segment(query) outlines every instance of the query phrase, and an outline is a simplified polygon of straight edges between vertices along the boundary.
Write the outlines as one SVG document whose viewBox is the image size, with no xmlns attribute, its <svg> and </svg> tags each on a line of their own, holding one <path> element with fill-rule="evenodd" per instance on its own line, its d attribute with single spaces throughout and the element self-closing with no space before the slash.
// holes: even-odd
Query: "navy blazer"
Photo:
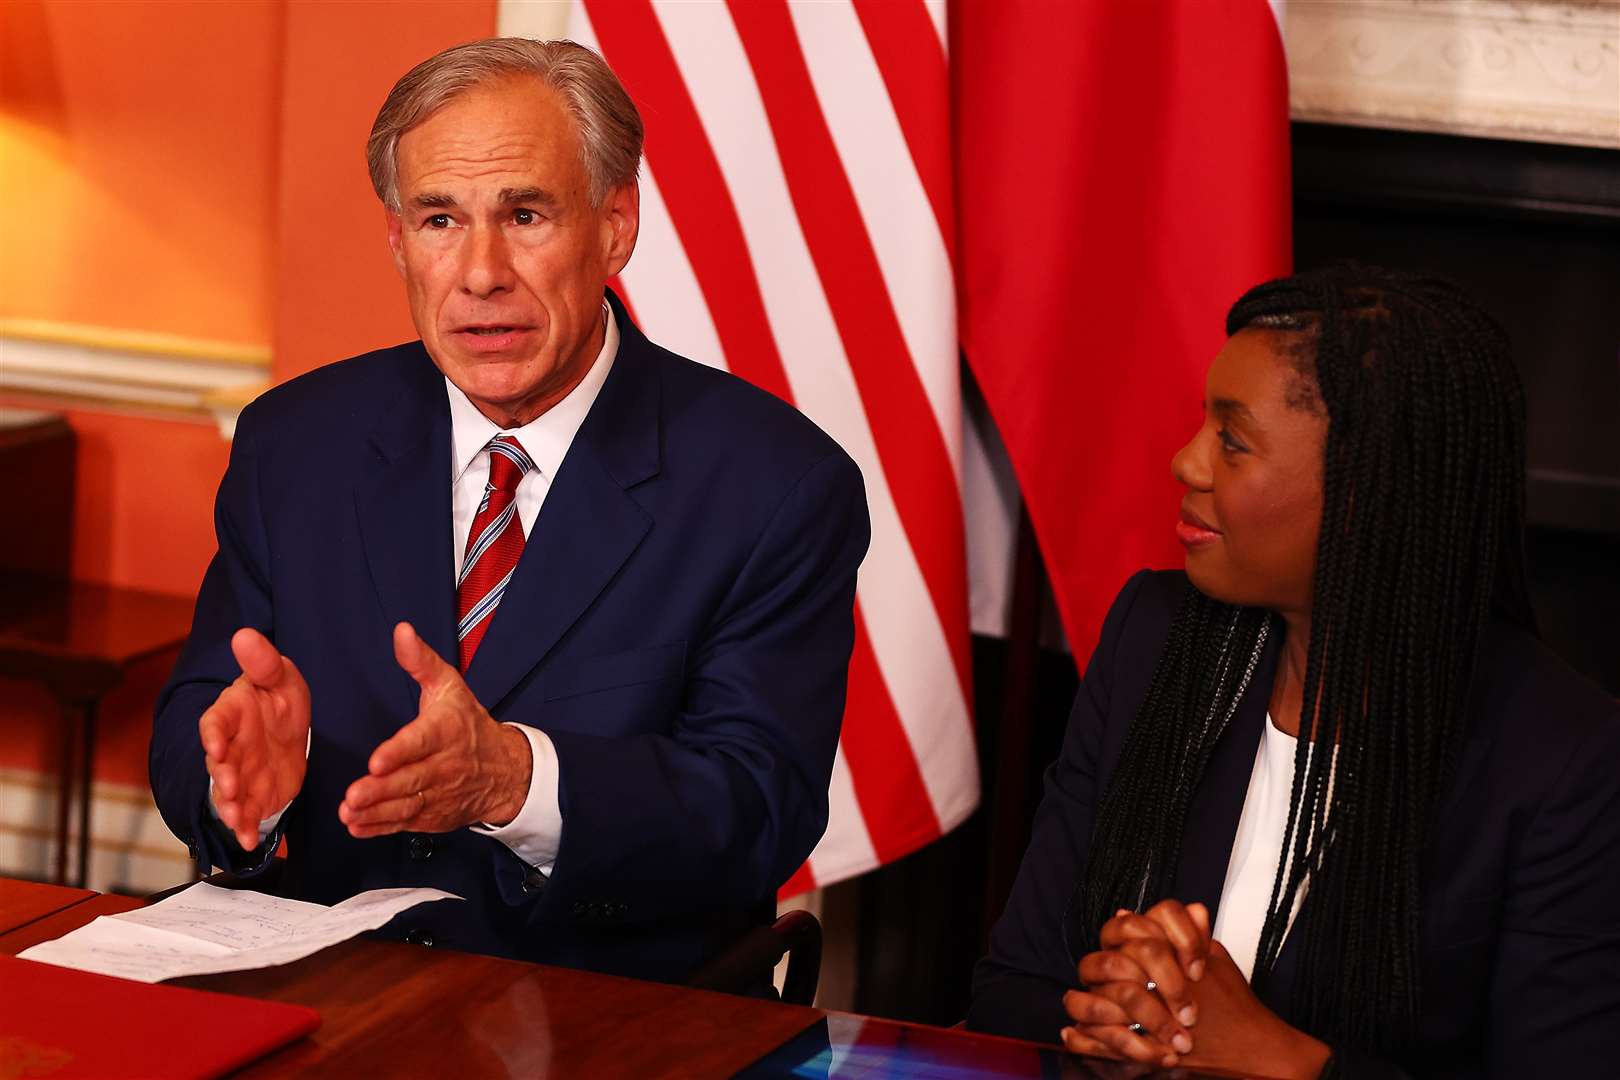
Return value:
<svg viewBox="0 0 1620 1080">
<path fill-rule="evenodd" d="M 548 881 L 498 841 L 466 830 L 355 840 L 337 818 L 338 804 L 377 746 L 417 715 L 418 688 L 393 659 L 391 628 L 403 619 L 453 665 L 457 656 L 451 513 L 451 434 L 446 383 L 419 341 L 323 367 L 268 392 L 243 411 L 215 508 L 219 548 L 201 586 L 192 634 L 158 705 L 150 757 L 151 786 L 166 823 L 209 866 L 252 864 L 207 809 L 208 778 L 197 730 L 199 715 L 239 672 L 227 644 L 237 627 L 257 627 L 300 668 L 312 692 L 312 743 L 304 786 L 283 821 L 288 847 L 285 893 L 326 905 L 376 887 L 433 886 L 464 896 L 402 914 L 387 932 L 467 950 L 678 981 L 744 929 L 770 916 L 775 893 L 823 834 L 853 638 L 853 593 L 869 534 L 862 478 L 852 459 L 804 416 L 763 390 L 650 344 L 609 293 L 622 339 L 612 369 L 552 483 L 511 582 L 465 678 L 494 718 L 537 726 L 555 743 L 560 769 L 561 847 Z"/>
<path fill-rule="evenodd" d="M 1466 736 L 1454 780 L 1439 803 L 1435 831 L 1425 857 L 1419 1046 L 1399 1063 L 1362 1062 L 1373 1073 L 1398 1068 L 1426 1076 L 1597 1075 L 1620 1059 L 1612 1037 L 1620 999 L 1620 707 L 1525 633 L 1497 621 L 1484 634 L 1469 706 Z M 1093 845 L 1093 810 L 1119 759 L 1126 732 L 1140 707 L 1187 582 L 1181 572 L 1141 572 L 1128 582 L 1108 614 L 1079 691 L 1059 758 L 1048 771 L 1031 838 L 1005 912 L 992 931 L 989 955 L 977 965 L 969 1027 L 1051 1043 L 1068 1021 L 1060 1000 L 1065 990 L 1078 987 L 1078 956 L 1066 943 L 1061 923 Z M 1191 800 L 1172 897 L 1217 908 L 1265 716 L 1283 635 L 1273 632 L 1255 675 Z M 1283 1016 L 1299 970 L 1298 937 L 1290 935 L 1262 998 Z"/>
</svg>

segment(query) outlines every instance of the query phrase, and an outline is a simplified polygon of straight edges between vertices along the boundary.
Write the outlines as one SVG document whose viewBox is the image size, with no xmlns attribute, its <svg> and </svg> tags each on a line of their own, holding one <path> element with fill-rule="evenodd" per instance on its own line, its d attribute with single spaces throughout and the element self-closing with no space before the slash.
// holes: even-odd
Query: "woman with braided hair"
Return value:
<svg viewBox="0 0 1620 1080">
<path fill-rule="evenodd" d="M 1172 463 L 1187 491 L 1176 531 L 1186 549 L 1186 573 L 1138 573 L 1111 608 L 1089 664 L 1014 889 L 977 973 L 969 1026 L 1158 1066 L 1220 1066 L 1274 1077 L 1596 1075 L 1620 1059 L 1613 1037 L 1620 1012 L 1620 707 L 1537 642 L 1522 559 L 1524 403 L 1503 332 L 1453 285 L 1430 278 L 1349 264 L 1267 283 L 1242 296 L 1227 317 L 1228 340 L 1208 371 L 1203 425 Z"/>
</svg>

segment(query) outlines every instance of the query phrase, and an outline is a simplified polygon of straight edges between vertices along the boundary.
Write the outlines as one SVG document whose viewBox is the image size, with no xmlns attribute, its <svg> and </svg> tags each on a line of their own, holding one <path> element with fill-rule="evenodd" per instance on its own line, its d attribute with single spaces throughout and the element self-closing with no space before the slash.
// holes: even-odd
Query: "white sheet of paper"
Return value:
<svg viewBox="0 0 1620 1080">
<path fill-rule="evenodd" d="M 33 946 L 18 955 L 22 958 L 149 983 L 182 976 L 261 968 L 290 962 L 384 924 L 399 913 L 424 902 L 462 898 L 435 888 L 380 889 L 362 893 L 331 907 L 198 883 L 156 904 L 116 915 L 102 916 L 58 939 Z"/>
</svg>

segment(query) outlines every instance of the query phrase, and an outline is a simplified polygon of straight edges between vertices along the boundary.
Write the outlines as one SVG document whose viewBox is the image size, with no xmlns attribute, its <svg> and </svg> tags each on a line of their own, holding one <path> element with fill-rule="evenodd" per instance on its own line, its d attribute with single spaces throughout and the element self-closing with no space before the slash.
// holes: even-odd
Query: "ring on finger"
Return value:
<svg viewBox="0 0 1620 1080">
<path fill-rule="evenodd" d="M 1146 1030 L 1143 1024 L 1139 1022 L 1134 1022 L 1128 1026 L 1128 1030 L 1134 1034 L 1141 1036 L 1146 1035 Z"/>
<path fill-rule="evenodd" d="M 1157 991 L 1158 985 L 1155 980 L 1150 979 L 1146 981 L 1145 986 L 1148 992 L 1153 993 Z"/>
</svg>

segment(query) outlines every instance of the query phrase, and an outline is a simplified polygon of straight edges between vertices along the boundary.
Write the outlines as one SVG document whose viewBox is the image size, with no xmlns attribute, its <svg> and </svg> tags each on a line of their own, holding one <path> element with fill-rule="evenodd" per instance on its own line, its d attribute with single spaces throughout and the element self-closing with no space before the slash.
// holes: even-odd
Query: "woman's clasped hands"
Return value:
<svg viewBox="0 0 1620 1080">
<path fill-rule="evenodd" d="M 1122 908 L 1100 928 L 1100 949 L 1083 957 L 1078 970 L 1084 990 L 1067 992 L 1063 1004 L 1074 1024 L 1061 1032 L 1066 1049 L 1079 1054 L 1116 1058 L 1166 1069 L 1182 1064 L 1248 1071 L 1267 1077 L 1317 1077 L 1331 1052 L 1327 1046 L 1290 1026 L 1261 1002 L 1223 945 L 1213 939 L 1209 911 L 1203 904 L 1164 900 L 1140 914 Z"/>
</svg>

